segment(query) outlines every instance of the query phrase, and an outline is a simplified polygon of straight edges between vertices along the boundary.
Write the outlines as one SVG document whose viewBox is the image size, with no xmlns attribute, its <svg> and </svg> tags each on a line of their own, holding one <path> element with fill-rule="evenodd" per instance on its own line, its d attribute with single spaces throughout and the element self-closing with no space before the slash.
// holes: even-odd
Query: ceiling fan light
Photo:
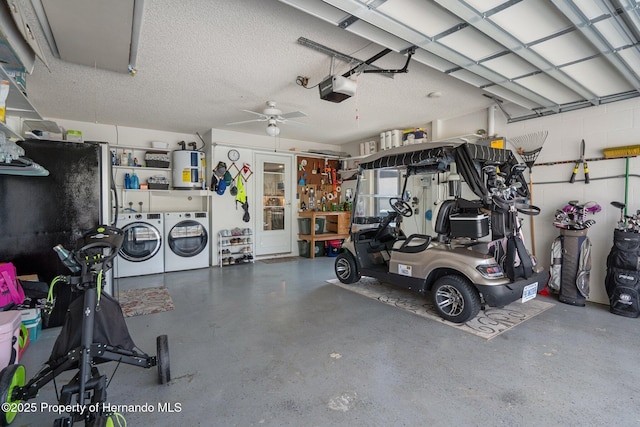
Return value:
<svg viewBox="0 0 640 427">
<path fill-rule="evenodd" d="M 269 136 L 270 136 L 274 137 L 279 135 L 280 131 L 280 128 L 275 124 L 271 123 L 267 125 L 266 132 Z"/>
</svg>

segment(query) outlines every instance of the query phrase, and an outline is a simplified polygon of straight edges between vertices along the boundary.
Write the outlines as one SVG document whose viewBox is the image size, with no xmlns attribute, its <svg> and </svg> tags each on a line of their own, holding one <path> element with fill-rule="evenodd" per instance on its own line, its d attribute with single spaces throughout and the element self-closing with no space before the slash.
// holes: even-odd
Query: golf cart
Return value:
<svg viewBox="0 0 640 427">
<path fill-rule="evenodd" d="M 535 215 L 539 213 L 538 207 L 525 204 L 529 192 L 522 173 L 527 166 L 518 163 L 511 151 L 473 144 L 452 142 L 444 144 L 430 143 L 400 147 L 374 154 L 362 160 L 358 168 L 350 231 L 335 262 L 335 272 L 338 279 L 345 284 L 356 283 L 363 275 L 422 293 L 430 293 L 432 304 L 438 314 L 447 321 L 463 323 L 475 317 L 484 306 L 501 307 L 520 299 L 525 302 L 535 297 L 538 289 L 546 283 L 548 274 L 527 251 L 523 242 L 518 214 Z M 463 199 L 458 188 L 455 198 L 437 202 L 432 218 L 434 235 L 414 233 L 407 236 L 403 230 L 402 221 L 414 215 L 413 199 L 407 193 L 409 178 L 417 174 L 427 180 L 453 170 L 452 163 L 477 199 L 471 200 Z M 376 192 L 381 186 L 373 176 L 381 177 L 384 171 L 403 177 L 401 195 L 383 195 Z"/>
</svg>

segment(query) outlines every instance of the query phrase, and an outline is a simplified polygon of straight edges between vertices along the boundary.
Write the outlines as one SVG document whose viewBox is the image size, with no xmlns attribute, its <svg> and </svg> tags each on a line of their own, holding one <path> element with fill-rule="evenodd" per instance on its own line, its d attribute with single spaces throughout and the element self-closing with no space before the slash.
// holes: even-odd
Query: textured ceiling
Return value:
<svg viewBox="0 0 640 427">
<path fill-rule="evenodd" d="M 452 117 L 489 106 L 492 102 L 481 95 L 482 91 L 416 62 L 409 64 L 409 73 L 390 78 L 374 74 L 360 75 L 357 96 L 338 104 L 321 100 L 317 88 L 305 89 L 295 83 L 297 75 L 308 76 L 310 88 L 330 73 L 331 57 L 297 43 L 300 36 L 361 59 L 366 59 L 381 51 L 381 47 L 275 0 L 190 1 L 168 0 L 164 1 L 146 1 L 135 76 L 73 64 L 52 57 L 44 39 L 40 41 L 51 68 L 51 74 L 40 62 L 28 80 L 29 97 L 42 116 L 190 133 L 216 128 L 264 135 L 265 123 L 230 126 L 225 124 L 250 119 L 252 115 L 241 110 L 262 111 L 266 101 L 273 100 L 284 113 L 299 110 L 309 115 L 297 120 L 307 126 L 282 125 L 279 137 L 337 144 L 374 137 L 384 130 L 425 125 L 433 119 Z M 375 64 L 396 69 L 404 65 L 407 57 L 393 52 Z M 335 71 L 342 73 L 350 67 L 337 60 Z M 427 98 L 427 93 L 440 90 L 444 95 L 437 99 Z"/>
<path fill-rule="evenodd" d="M 28 82 L 30 97 L 43 116 L 191 133 L 216 128 L 264 134 L 265 122 L 225 126 L 256 117 L 242 110 L 263 111 L 266 101 L 273 100 L 284 113 L 300 110 L 309 116 L 295 120 L 305 126 L 282 125 L 279 137 L 337 144 L 376 137 L 383 130 L 422 126 L 434 120 L 460 116 L 495 104 L 486 95 L 492 96 L 509 119 L 526 119 L 638 96 L 640 86 L 638 40 L 640 17 L 637 3 L 631 0 L 433 0 L 285 0 L 189 1 L 145 1 L 135 77 L 49 58 L 51 74 L 39 62 Z M 407 48 L 416 50 L 407 73 L 388 78 L 380 74 L 359 73 L 357 95 L 338 104 L 320 100 L 316 85 L 329 74 L 343 74 L 354 66 L 296 42 L 301 36 L 341 53 L 364 60 L 387 48 L 394 50 L 372 64 L 382 68 L 397 69 L 405 65 Z M 296 76 L 308 77 L 308 90 L 296 84 Z M 441 92 L 441 97 L 427 97 L 431 92 Z"/>
</svg>

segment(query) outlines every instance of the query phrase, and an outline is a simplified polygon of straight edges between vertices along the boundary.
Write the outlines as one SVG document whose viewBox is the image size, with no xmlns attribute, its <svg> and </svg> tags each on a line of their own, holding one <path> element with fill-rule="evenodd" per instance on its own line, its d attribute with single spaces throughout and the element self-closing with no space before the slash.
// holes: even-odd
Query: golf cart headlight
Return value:
<svg viewBox="0 0 640 427">
<path fill-rule="evenodd" d="M 491 279 L 498 278 L 503 278 L 504 274 L 502 268 L 497 264 L 492 264 L 488 265 L 482 265 L 475 267 L 480 273 L 483 277 Z"/>
</svg>

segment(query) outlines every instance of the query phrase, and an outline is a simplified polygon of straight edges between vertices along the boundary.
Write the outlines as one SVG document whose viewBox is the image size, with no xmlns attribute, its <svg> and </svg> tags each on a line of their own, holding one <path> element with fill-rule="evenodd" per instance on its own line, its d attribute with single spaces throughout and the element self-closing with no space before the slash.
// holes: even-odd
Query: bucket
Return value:
<svg viewBox="0 0 640 427">
<path fill-rule="evenodd" d="M 19 339 L 21 319 L 20 311 L 10 310 L 11 311 L 0 312 L 0 369 L 2 369 L 10 364 L 17 363 L 18 361 L 19 349 Z"/>
</svg>

